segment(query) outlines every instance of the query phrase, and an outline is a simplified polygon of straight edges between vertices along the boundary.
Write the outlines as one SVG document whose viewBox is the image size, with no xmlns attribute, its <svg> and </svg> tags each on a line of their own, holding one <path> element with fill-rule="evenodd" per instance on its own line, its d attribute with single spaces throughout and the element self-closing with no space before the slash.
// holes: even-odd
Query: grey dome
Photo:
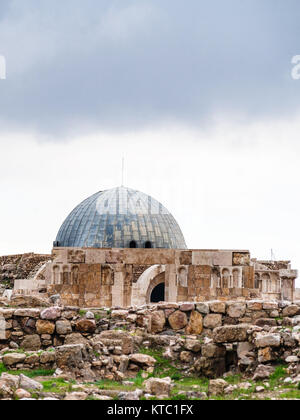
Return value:
<svg viewBox="0 0 300 420">
<path fill-rule="evenodd" d="M 181 229 L 174 218 L 165 207 L 153 198 L 141 192 L 123 187 L 119 187 L 111 190 L 98 192 L 81 203 L 71 212 L 59 230 L 54 246 L 59 247 L 80 247 L 103 248 L 127 248 L 134 247 L 143 248 L 147 247 L 156 248 L 183 249 L 187 248 Z"/>
</svg>

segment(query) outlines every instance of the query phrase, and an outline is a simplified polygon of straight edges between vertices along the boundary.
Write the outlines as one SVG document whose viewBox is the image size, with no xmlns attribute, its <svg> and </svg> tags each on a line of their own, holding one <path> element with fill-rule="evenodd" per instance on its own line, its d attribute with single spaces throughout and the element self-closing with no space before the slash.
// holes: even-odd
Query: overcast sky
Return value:
<svg viewBox="0 0 300 420">
<path fill-rule="evenodd" d="M 176 216 L 190 248 L 235 248 L 250 249 L 254 258 L 270 258 L 271 247 L 278 259 L 292 259 L 294 268 L 300 268 L 299 238 L 300 188 L 300 81 L 292 78 L 292 58 L 300 53 L 300 0 L 84 0 L 0 0 L 0 54 L 6 58 L 7 78 L 0 81 L 0 189 L 1 195 L 0 254 L 27 252 L 50 252 L 52 243 L 63 220 L 80 201 L 97 191 L 121 184 L 121 160 L 124 153 L 126 158 L 125 184 L 159 199 Z"/>
</svg>

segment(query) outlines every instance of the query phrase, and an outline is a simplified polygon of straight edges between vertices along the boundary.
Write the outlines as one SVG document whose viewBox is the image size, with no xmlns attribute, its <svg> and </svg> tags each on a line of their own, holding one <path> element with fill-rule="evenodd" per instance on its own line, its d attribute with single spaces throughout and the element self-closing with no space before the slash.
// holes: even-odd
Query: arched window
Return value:
<svg viewBox="0 0 300 420">
<path fill-rule="evenodd" d="M 132 248 L 137 248 L 137 244 L 136 241 L 131 241 L 129 247 Z"/>
<path fill-rule="evenodd" d="M 272 292 L 272 284 L 270 274 L 266 273 L 265 272 L 262 276 L 263 286 L 263 292 L 268 293 Z"/>
<path fill-rule="evenodd" d="M 148 240 L 145 244 L 145 248 L 147 249 L 151 249 L 152 247 L 152 243 L 149 241 Z"/>
<path fill-rule="evenodd" d="M 222 288 L 229 288 L 230 286 L 230 271 L 227 269 L 223 269 L 222 274 Z"/>
</svg>

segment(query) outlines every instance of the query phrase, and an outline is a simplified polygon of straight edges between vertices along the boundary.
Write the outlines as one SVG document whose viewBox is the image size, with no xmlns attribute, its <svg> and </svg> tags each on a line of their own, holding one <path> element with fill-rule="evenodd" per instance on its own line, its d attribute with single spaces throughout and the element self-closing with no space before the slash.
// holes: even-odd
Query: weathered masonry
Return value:
<svg viewBox="0 0 300 420">
<path fill-rule="evenodd" d="M 15 293 L 25 293 L 24 291 L 41 291 L 49 295 L 60 294 L 64 304 L 89 307 L 98 306 L 114 306 L 126 307 L 163 301 L 170 302 L 181 302 L 188 301 L 197 302 L 214 299 L 229 299 L 240 298 L 251 299 L 263 296 L 274 299 L 282 299 L 293 300 L 297 275 L 297 271 L 291 269 L 290 261 L 258 261 L 251 258 L 249 250 L 188 250 L 181 229 L 172 215 L 161 203 L 149 196 L 138 191 L 123 187 L 98 192 L 81 203 L 73 210 L 62 225 L 55 240 L 52 258 L 30 281 L 15 281 Z"/>
<path fill-rule="evenodd" d="M 249 299 L 264 297 L 271 299 L 284 299 L 293 300 L 294 285 L 297 274 L 296 270 L 291 270 L 288 262 L 259 262 L 251 260 L 249 251 L 192 250 L 131 249 L 54 248 L 53 253 L 53 261 L 47 264 L 44 270 L 40 273 L 40 277 L 35 280 L 40 290 L 44 289 L 49 294 L 60 294 L 64 304 L 91 307 L 107 306 L 124 307 L 137 306 L 161 301 L 172 302 L 197 302 L 215 299 L 231 300 L 242 297 Z"/>
</svg>

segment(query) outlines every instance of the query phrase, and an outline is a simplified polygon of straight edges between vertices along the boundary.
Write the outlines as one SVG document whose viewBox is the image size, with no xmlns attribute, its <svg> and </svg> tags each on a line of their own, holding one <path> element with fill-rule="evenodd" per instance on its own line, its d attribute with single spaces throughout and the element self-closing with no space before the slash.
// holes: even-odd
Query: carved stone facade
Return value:
<svg viewBox="0 0 300 420">
<path fill-rule="evenodd" d="M 255 285 L 260 291 L 263 295 L 267 295 L 276 299 L 282 298 L 286 300 L 292 300 L 296 298 L 295 287 L 295 280 L 297 277 L 297 271 L 291 269 L 290 262 L 286 261 L 254 261 L 255 273 Z"/>
<path fill-rule="evenodd" d="M 138 306 L 151 303 L 151 299 L 154 291 L 164 290 L 164 295 L 155 294 L 161 301 L 172 302 L 200 302 L 214 299 L 227 300 L 238 298 L 253 299 L 261 297 L 265 298 L 293 300 L 297 275 L 297 271 L 291 269 L 289 262 L 277 262 L 252 260 L 249 251 L 233 250 L 182 250 L 160 249 L 128 249 L 54 248 L 53 253 L 53 261 L 45 267 L 45 278 L 49 279 L 47 286 L 47 293 L 51 295 L 59 294 L 64 304 L 85 307 L 123 307 Z M 156 290 L 161 284 L 165 287 Z"/>
</svg>

